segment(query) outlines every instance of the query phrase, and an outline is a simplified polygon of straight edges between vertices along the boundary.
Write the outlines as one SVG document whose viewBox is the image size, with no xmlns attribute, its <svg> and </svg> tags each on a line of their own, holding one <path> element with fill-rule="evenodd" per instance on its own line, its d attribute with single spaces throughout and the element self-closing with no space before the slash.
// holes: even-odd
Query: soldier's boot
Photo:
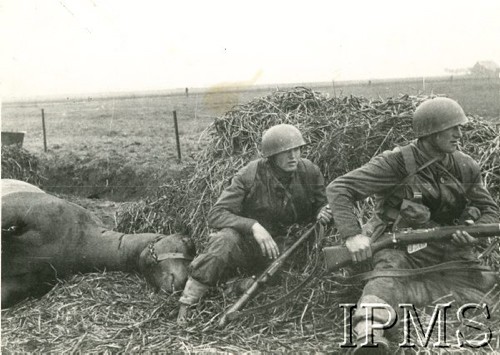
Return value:
<svg viewBox="0 0 500 355">
<path fill-rule="evenodd" d="M 190 318 L 190 311 L 191 307 L 198 303 L 203 296 L 205 295 L 209 288 L 209 286 L 189 277 L 184 289 L 182 295 L 179 300 L 180 304 L 179 310 L 177 318 L 177 324 L 180 326 L 186 326 L 189 318 Z"/>
<path fill-rule="evenodd" d="M 377 345 L 376 347 L 372 346 L 359 346 L 366 342 L 366 322 L 360 321 L 355 325 L 353 330 L 356 336 L 356 341 L 357 347 L 352 349 L 352 353 L 357 355 L 364 354 L 372 355 L 377 354 L 384 355 L 389 353 L 389 343 L 388 339 L 384 337 L 384 333 L 382 329 L 373 329 L 373 344 Z M 375 323 L 371 326 L 377 326 L 377 323 Z"/>
</svg>

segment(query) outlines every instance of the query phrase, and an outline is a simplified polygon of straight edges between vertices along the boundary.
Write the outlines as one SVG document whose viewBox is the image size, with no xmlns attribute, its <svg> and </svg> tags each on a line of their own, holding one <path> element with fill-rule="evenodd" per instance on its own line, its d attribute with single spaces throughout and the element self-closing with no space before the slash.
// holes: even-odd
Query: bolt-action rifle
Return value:
<svg viewBox="0 0 500 355">
<path fill-rule="evenodd" d="M 237 302 L 226 311 L 222 317 L 219 323 L 222 326 L 226 324 L 228 320 L 231 320 L 236 318 L 242 314 L 240 311 L 254 295 L 258 292 L 259 288 L 269 280 L 283 265 L 286 259 L 306 240 L 319 228 L 320 239 L 323 233 L 323 226 L 318 221 L 310 228 L 296 241 L 274 261 L 273 261 L 259 277 L 255 278 L 251 285 L 237 301 Z"/>
<path fill-rule="evenodd" d="M 495 236 L 500 236 L 500 224 L 494 223 L 490 224 L 483 224 L 464 226 L 448 226 L 425 229 L 409 230 L 405 230 L 398 232 L 384 233 L 370 246 L 373 253 L 379 250 L 395 246 L 441 241 L 451 239 L 452 234 L 458 230 L 468 232 L 471 236 L 479 238 Z M 334 271 L 349 265 L 352 261 L 351 254 L 345 246 L 332 246 L 323 248 L 323 253 L 326 265 L 327 271 Z"/>
</svg>

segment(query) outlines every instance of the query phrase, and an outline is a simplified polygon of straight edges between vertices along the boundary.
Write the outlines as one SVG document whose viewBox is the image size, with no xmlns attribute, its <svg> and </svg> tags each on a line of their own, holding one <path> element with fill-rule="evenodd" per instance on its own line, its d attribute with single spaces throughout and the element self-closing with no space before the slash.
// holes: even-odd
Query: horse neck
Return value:
<svg viewBox="0 0 500 355">
<path fill-rule="evenodd" d="M 102 270 L 115 271 L 134 271 L 138 269 L 138 263 L 141 252 L 147 247 L 149 243 L 155 240 L 159 235 L 150 233 L 134 234 L 126 234 L 99 228 L 86 243 L 86 247 L 79 253 L 81 257 L 79 268 L 88 271 Z"/>
</svg>

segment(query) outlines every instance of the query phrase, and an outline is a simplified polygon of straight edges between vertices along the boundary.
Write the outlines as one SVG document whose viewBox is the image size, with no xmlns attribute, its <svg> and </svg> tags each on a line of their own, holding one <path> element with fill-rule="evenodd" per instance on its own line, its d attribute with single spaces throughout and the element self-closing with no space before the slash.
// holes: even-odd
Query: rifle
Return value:
<svg viewBox="0 0 500 355">
<path fill-rule="evenodd" d="M 393 246 L 440 241 L 451 239 L 451 235 L 458 230 L 468 232 L 471 236 L 480 238 L 500 235 L 500 224 L 494 223 L 490 224 L 483 224 L 464 226 L 448 226 L 425 229 L 409 230 L 404 230 L 400 232 L 388 233 L 383 234 L 370 246 L 373 253 L 379 250 Z M 352 260 L 351 254 L 345 246 L 333 246 L 323 248 L 323 254 L 328 271 L 334 271 L 351 264 Z"/>
<path fill-rule="evenodd" d="M 237 301 L 234 305 L 229 308 L 223 315 L 219 323 L 220 326 L 224 326 L 227 322 L 227 320 L 231 320 L 237 318 L 241 313 L 240 311 L 244 306 L 257 292 L 261 285 L 265 284 L 282 266 L 287 258 L 314 232 L 317 226 L 319 226 L 321 234 L 323 231 L 323 226 L 317 221 L 313 226 L 306 231 L 298 240 L 285 251 L 273 262 L 269 265 L 259 277 L 255 279 L 251 285 Z"/>
</svg>

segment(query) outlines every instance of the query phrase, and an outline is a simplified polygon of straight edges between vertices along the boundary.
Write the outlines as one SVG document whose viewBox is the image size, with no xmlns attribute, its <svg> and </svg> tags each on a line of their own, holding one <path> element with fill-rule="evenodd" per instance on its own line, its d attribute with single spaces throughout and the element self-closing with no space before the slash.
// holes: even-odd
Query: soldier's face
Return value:
<svg viewBox="0 0 500 355">
<path fill-rule="evenodd" d="M 461 127 L 458 125 L 437 133 L 433 135 L 433 145 L 440 151 L 444 153 L 452 153 L 458 149 L 459 144 L 462 137 Z"/>
<path fill-rule="evenodd" d="M 298 165 L 298 161 L 300 157 L 301 153 L 300 147 L 295 148 L 276 154 L 273 158 L 275 163 L 278 167 L 284 171 L 288 172 L 292 172 L 296 170 Z"/>
</svg>

